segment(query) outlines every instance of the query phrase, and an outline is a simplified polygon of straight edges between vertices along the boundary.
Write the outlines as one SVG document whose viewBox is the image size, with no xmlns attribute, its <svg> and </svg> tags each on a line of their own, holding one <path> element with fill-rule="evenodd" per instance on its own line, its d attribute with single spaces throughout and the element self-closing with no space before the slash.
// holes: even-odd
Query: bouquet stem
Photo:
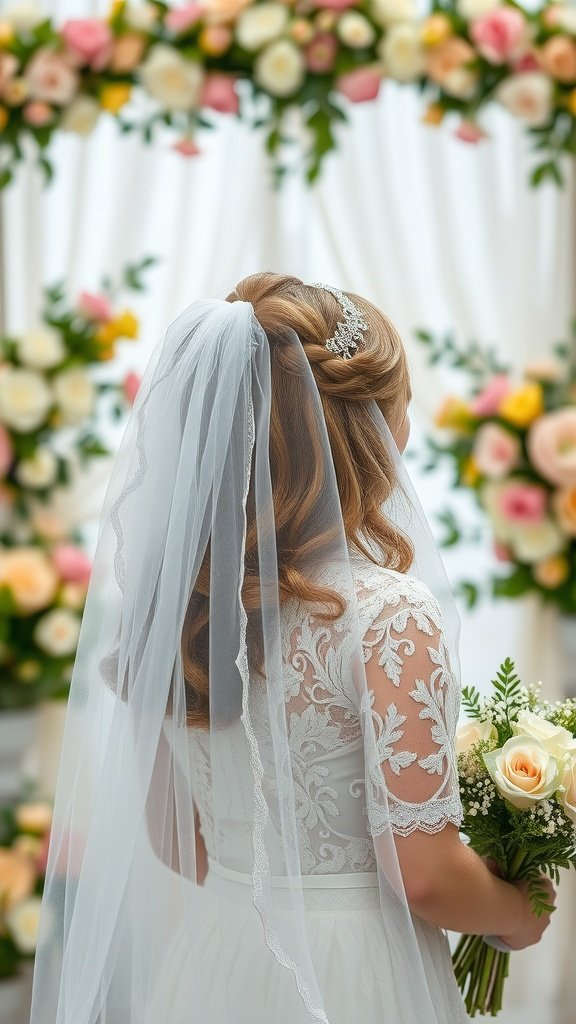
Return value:
<svg viewBox="0 0 576 1024">
<path fill-rule="evenodd" d="M 463 994 L 467 1011 L 470 1017 L 475 1017 L 478 1013 L 496 1016 L 502 1008 L 503 990 L 509 967 L 509 954 L 500 952 L 487 945 L 481 936 L 466 935 L 461 938 L 453 957 L 454 968 L 457 982 Z"/>
</svg>

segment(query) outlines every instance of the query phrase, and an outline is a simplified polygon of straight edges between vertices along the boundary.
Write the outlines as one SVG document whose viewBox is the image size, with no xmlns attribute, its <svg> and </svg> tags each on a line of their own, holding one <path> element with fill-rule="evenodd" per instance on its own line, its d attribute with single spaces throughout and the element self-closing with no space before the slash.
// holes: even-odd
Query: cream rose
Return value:
<svg viewBox="0 0 576 1024">
<path fill-rule="evenodd" d="M 82 369 L 77 368 L 65 371 L 54 378 L 53 385 L 56 402 L 66 424 L 75 424 L 90 415 L 94 407 L 95 395 L 94 385 L 86 371 Z"/>
<path fill-rule="evenodd" d="M 555 523 L 550 519 L 544 519 L 541 523 L 534 525 L 512 524 L 508 537 L 508 543 L 519 560 L 531 564 L 549 558 L 558 553 L 565 547 L 566 539 Z"/>
<path fill-rule="evenodd" d="M 11 934 L 14 942 L 20 952 L 26 955 L 32 955 L 36 949 L 39 929 L 41 906 L 41 897 L 33 896 L 12 908 L 6 915 L 6 923 Z"/>
<path fill-rule="evenodd" d="M 63 113 L 59 123 L 59 128 L 64 131 L 73 133 L 83 137 L 89 136 L 95 128 L 101 113 L 100 104 L 92 97 L 85 95 L 77 97 Z"/>
<path fill-rule="evenodd" d="M 128 4 L 123 11 L 123 17 L 130 28 L 143 32 L 150 32 L 158 21 L 160 9 L 149 3 L 135 5 Z"/>
<path fill-rule="evenodd" d="M 260 49 L 280 36 L 286 27 L 289 17 L 288 7 L 280 3 L 266 2 L 249 7 L 241 13 L 236 25 L 236 38 L 241 47 L 252 52 Z"/>
<path fill-rule="evenodd" d="M 29 367 L 35 369 L 50 369 L 57 365 L 65 358 L 66 350 L 60 332 L 50 327 L 43 327 L 36 330 L 29 331 L 20 338 L 17 345 L 18 358 Z"/>
<path fill-rule="evenodd" d="M 32 833 L 38 835 L 42 835 L 48 831 L 51 826 L 52 820 L 52 809 L 50 804 L 42 802 L 21 804 L 17 807 L 15 812 L 16 824 L 23 831 Z"/>
<path fill-rule="evenodd" d="M 546 75 L 537 71 L 520 73 L 507 77 L 497 89 L 496 96 L 499 102 L 515 116 L 520 118 L 531 126 L 536 127 L 546 124 L 550 118 L 552 112 L 553 96 L 553 88 L 551 79 Z"/>
<path fill-rule="evenodd" d="M 156 44 L 150 50 L 146 60 L 140 70 L 140 79 L 148 94 L 161 103 L 170 111 L 189 111 L 198 107 L 203 80 L 203 74 L 200 64 L 194 60 L 186 59 L 176 48 L 163 44 Z"/>
<path fill-rule="evenodd" d="M 424 53 L 419 26 L 415 23 L 407 23 L 392 25 L 380 45 L 379 52 L 387 74 L 392 78 L 400 82 L 406 82 L 415 80 L 422 74 L 425 64 Z"/>
<path fill-rule="evenodd" d="M 456 8 L 459 15 L 467 20 L 471 20 L 480 17 L 493 11 L 502 5 L 502 0 L 457 0 Z"/>
<path fill-rule="evenodd" d="M 526 809 L 538 801 L 549 798 L 555 793 L 559 785 L 559 767 L 553 755 L 537 740 L 521 736 L 513 736 L 500 749 L 483 754 L 489 773 L 501 795 L 511 804 L 519 809 Z"/>
<path fill-rule="evenodd" d="M 554 724 L 530 711 L 521 711 L 518 715 L 517 721 L 513 726 L 513 735 L 529 737 L 536 740 L 556 758 L 561 758 L 568 753 L 576 753 L 576 741 L 568 730 L 561 726 Z"/>
<path fill-rule="evenodd" d="M 8 366 L 0 372 L 0 419 L 15 430 L 23 433 L 35 430 L 44 422 L 52 404 L 52 395 L 44 378 L 33 371 Z"/>
<path fill-rule="evenodd" d="M 384 27 L 398 22 L 413 21 L 417 18 L 417 10 L 415 0 L 371 0 L 370 7 L 370 11 L 375 21 L 380 25 Z"/>
<path fill-rule="evenodd" d="M 48 557 L 38 548 L 19 547 L 0 551 L 0 586 L 8 586 L 20 610 L 26 614 L 41 610 L 51 603 L 55 595 L 58 583 L 58 577 Z"/>
<path fill-rule="evenodd" d="M 40 648 L 50 655 L 59 657 L 74 653 L 77 647 L 81 623 L 80 618 L 67 608 L 58 608 L 49 612 L 39 620 L 34 630 L 34 639 Z"/>
<path fill-rule="evenodd" d="M 10 5 L 2 14 L 2 19 L 6 21 L 14 28 L 16 32 L 26 32 L 34 28 L 45 20 L 46 14 L 41 5 L 30 0 L 19 0 Z"/>
<path fill-rule="evenodd" d="M 498 735 L 495 726 L 490 722 L 471 721 L 465 723 L 458 727 L 456 734 L 456 753 L 461 754 L 466 753 L 471 747 L 480 742 L 491 742 L 496 740 Z"/>
<path fill-rule="evenodd" d="M 569 762 L 562 777 L 559 793 L 559 799 L 568 818 L 576 825 L 576 758 L 572 758 Z"/>
<path fill-rule="evenodd" d="M 294 44 L 287 40 L 280 40 L 266 48 L 258 57 L 255 63 L 254 78 L 258 85 L 273 96 L 282 97 L 288 97 L 292 95 L 300 88 L 305 76 L 305 65 L 304 58 L 300 50 Z"/>
<path fill-rule="evenodd" d="M 337 27 L 337 33 L 343 43 L 352 49 L 357 48 L 363 48 L 371 46 L 375 40 L 376 34 L 373 26 L 370 22 L 364 15 L 357 11 L 347 11 L 340 17 Z"/>
<path fill-rule="evenodd" d="M 55 482 L 58 470 L 58 461 L 52 450 L 46 446 L 39 446 L 33 456 L 17 463 L 15 474 L 17 481 L 25 488 L 42 490 Z"/>
</svg>

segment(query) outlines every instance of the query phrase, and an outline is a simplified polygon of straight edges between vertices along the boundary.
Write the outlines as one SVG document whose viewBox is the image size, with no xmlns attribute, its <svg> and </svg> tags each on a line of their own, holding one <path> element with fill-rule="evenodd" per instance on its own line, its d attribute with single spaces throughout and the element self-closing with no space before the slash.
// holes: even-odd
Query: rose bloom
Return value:
<svg viewBox="0 0 576 1024">
<path fill-rule="evenodd" d="M 251 4 L 254 0 L 204 0 L 205 19 L 210 23 L 215 24 L 230 24 L 236 21 L 243 10 Z"/>
<path fill-rule="evenodd" d="M 498 790 L 505 800 L 518 809 L 527 809 L 539 801 L 552 797 L 559 785 L 559 772 L 556 759 L 538 740 L 523 736 L 513 736 L 500 749 L 483 754 L 488 771 Z"/>
<path fill-rule="evenodd" d="M 211 72 L 206 75 L 200 97 L 200 105 L 223 113 L 236 114 L 239 109 L 239 100 L 235 86 L 236 80 L 234 76 L 218 72 Z"/>
<path fill-rule="evenodd" d="M 334 34 L 324 32 L 317 35 L 304 51 L 306 64 L 310 71 L 320 74 L 328 72 L 333 68 L 339 48 L 338 40 Z"/>
<path fill-rule="evenodd" d="M 441 13 L 436 13 L 427 17 L 421 26 L 420 31 L 421 39 L 424 46 L 430 47 L 438 45 L 443 42 L 454 34 L 454 30 L 450 19 L 445 15 Z"/>
<path fill-rule="evenodd" d="M 561 409 L 543 416 L 532 426 L 528 435 L 528 453 L 535 468 L 547 481 L 562 488 L 576 486 L 576 408 Z"/>
<path fill-rule="evenodd" d="M 556 555 L 535 563 L 532 568 L 532 574 L 534 579 L 538 584 L 546 589 L 555 589 L 562 585 L 568 578 L 570 571 L 570 567 L 566 558 L 559 555 Z"/>
<path fill-rule="evenodd" d="M 170 9 L 166 14 L 164 21 L 165 26 L 171 31 L 180 34 L 185 32 L 192 27 L 202 18 L 204 11 L 204 7 L 197 3 L 193 2 L 181 7 L 175 7 Z"/>
<path fill-rule="evenodd" d="M 132 371 L 125 376 L 122 386 L 124 394 L 128 402 L 132 405 L 134 404 L 135 400 L 141 384 L 141 378 L 139 374 Z"/>
<path fill-rule="evenodd" d="M 3 16 L 16 32 L 26 33 L 33 29 L 43 22 L 46 18 L 46 14 L 41 5 L 33 0 L 18 0 L 18 3 L 13 3 L 3 12 Z"/>
<path fill-rule="evenodd" d="M 519 117 L 532 127 L 539 127 L 547 124 L 551 116 L 553 107 L 553 92 L 552 81 L 547 75 L 536 71 L 510 75 L 498 87 L 496 91 L 496 98 L 514 116 Z"/>
<path fill-rule="evenodd" d="M 340 76 L 335 83 L 336 89 L 349 101 L 355 103 L 372 101 L 378 96 L 382 82 L 382 69 L 377 66 L 360 68 Z"/>
<path fill-rule="evenodd" d="M 73 368 L 60 373 L 53 379 L 53 385 L 55 398 L 64 422 L 69 425 L 76 424 L 91 414 L 94 406 L 95 396 L 95 390 L 91 379 L 86 371 L 80 368 Z"/>
<path fill-rule="evenodd" d="M 85 137 L 91 134 L 99 119 L 101 112 L 100 106 L 96 99 L 87 95 L 79 95 L 64 112 L 59 123 L 59 129 Z"/>
<path fill-rule="evenodd" d="M 78 301 L 78 310 L 88 319 L 94 320 L 98 322 L 107 322 L 112 319 L 113 313 L 110 301 L 107 296 L 100 294 L 95 294 L 84 291 L 80 295 Z"/>
<path fill-rule="evenodd" d="M 200 92 L 204 76 L 201 66 L 197 61 L 185 58 L 178 50 L 165 44 L 156 44 L 150 50 L 144 63 L 141 67 L 139 73 L 142 83 L 148 94 L 161 103 L 170 111 L 189 111 L 198 107 Z"/>
<path fill-rule="evenodd" d="M 497 414 L 501 402 L 511 390 L 509 378 L 503 374 L 498 374 L 491 379 L 481 392 L 472 399 L 470 405 L 471 410 L 474 416 L 481 417 L 487 417 Z"/>
<path fill-rule="evenodd" d="M 370 0 L 370 12 L 377 24 L 386 27 L 397 22 L 415 21 L 417 14 L 417 10 L 415 0 Z"/>
<path fill-rule="evenodd" d="M 559 793 L 559 799 L 568 818 L 576 825 L 576 758 L 572 758 L 569 762 L 565 769 L 561 782 Z"/>
<path fill-rule="evenodd" d="M 499 505 L 500 511 L 508 521 L 532 525 L 536 525 L 542 522 L 546 511 L 547 497 L 546 491 L 540 486 L 518 481 L 513 481 L 503 486 L 500 492 Z"/>
<path fill-rule="evenodd" d="M 421 39 L 419 26 L 415 23 L 400 23 L 392 26 L 386 34 L 379 47 L 379 54 L 383 62 L 387 74 L 396 81 L 403 82 L 413 81 L 421 76 L 425 67 L 425 53 Z"/>
<path fill-rule="evenodd" d="M 28 857 L 17 851 L 0 847 L 0 904 L 6 912 L 23 901 L 32 893 L 36 880 L 34 866 Z"/>
<path fill-rule="evenodd" d="M 523 14 L 515 8 L 502 6 L 473 20 L 470 29 L 471 36 L 480 54 L 488 61 L 493 64 L 498 65 L 518 58 L 526 47 L 528 42 L 528 24 Z"/>
<path fill-rule="evenodd" d="M 517 523 L 512 525 L 508 537 L 508 542 L 516 557 L 519 561 L 531 564 L 550 558 L 564 549 L 566 543 L 565 538 L 555 523 L 549 518 L 544 518 L 542 522 L 534 525 Z"/>
<path fill-rule="evenodd" d="M 58 460 L 52 449 L 45 445 L 39 445 L 31 456 L 18 462 L 15 471 L 15 475 L 19 484 L 26 488 L 42 490 L 54 483 L 57 475 L 58 467 Z"/>
<path fill-rule="evenodd" d="M 110 27 L 104 22 L 96 18 L 69 19 L 63 25 L 60 33 L 68 51 L 75 63 L 79 66 L 87 66 L 96 71 L 102 71 L 107 64 L 112 53 L 113 37 Z"/>
<path fill-rule="evenodd" d="M 527 364 L 524 370 L 524 374 L 526 378 L 544 382 L 555 382 L 560 380 L 563 376 L 564 371 L 561 365 L 555 360 L 551 358 L 542 358 L 534 360 Z"/>
<path fill-rule="evenodd" d="M 29 956 L 35 953 L 37 944 L 40 920 L 41 906 L 42 902 L 40 897 L 32 896 L 10 909 L 6 916 L 6 923 L 16 946 L 22 954 Z"/>
<path fill-rule="evenodd" d="M 55 595 L 58 583 L 58 577 L 49 559 L 39 548 L 29 547 L 17 547 L 0 551 L 0 586 L 8 587 L 20 611 L 27 615 L 40 610 L 51 603 Z"/>
<path fill-rule="evenodd" d="M 60 331 L 50 326 L 44 326 L 27 332 L 17 341 L 17 350 L 20 361 L 31 368 L 40 370 L 51 369 L 63 361 L 66 355 L 66 349 Z"/>
<path fill-rule="evenodd" d="M 41 617 L 35 626 L 33 636 L 37 645 L 49 655 L 59 657 L 74 654 L 76 650 L 80 633 L 81 621 L 79 617 L 67 608 L 55 608 Z"/>
<path fill-rule="evenodd" d="M 116 74 L 128 73 L 133 71 L 140 63 L 144 53 L 147 43 L 146 37 L 141 34 L 134 32 L 128 32 L 114 40 L 112 53 L 109 64 L 110 71 Z"/>
<path fill-rule="evenodd" d="M 539 50 L 539 64 L 543 71 L 558 81 L 565 83 L 571 83 L 576 81 L 576 42 L 563 36 L 556 35 L 547 40 Z"/>
<path fill-rule="evenodd" d="M 576 752 L 576 740 L 566 728 L 555 724 L 530 711 L 523 710 L 518 713 L 517 722 L 513 724 L 512 729 L 514 735 L 528 737 L 537 740 L 555 757 L 562 757 L 568 753 Z"/>
<path fill-rule="evenodd" d="M 52 560 L 57 573 L 63 581 L 86 585 L 90 579 L 92 568 L 91 561 L 84 551 L 72 544 L 59 544 L 52 553 Z"/>
<path fill-rule="evenodd" d="M 497 739 L 497 731 L 494 725 L 489 721 L 483 722 L 476 721 L 472 722 L 467 722 L 457 728 L 456 735 L 456 741 L 455 746 L 457 755 L 465 753 L 473 746 L 480 742 L 491 742 Z"/>
<path fill-rule="evenodd" d="M 456 7 L 458 14 L 467 20 L 472 20 L 493 11 L 501 6 L 503 0 L 457 0 Z"/>
<path fill-rule="evenodd" d="M 486 137 L 486 134 L 480 126 L 473 122 L 468 120 L 462 120 L 453 135 L 461 141 L 471 144 L 476 144 Z"/>
<path fill-rule="evenodd" d="M 192 158 L 201 155 L 201 150 L 194 139 L 186 137 L 173 144 L 171 148 L 176 152 L 183 156 Z"/>
<path fill-rule="evenodd" d="M 475 439 L 473 456 L 476 464 L 481 473 L 491 479 L 500 479 L 506 476 L 518 463 L 520 452 L 520 439 L 495 423 L 486 423 L 479 428 Z"/>
<path fill-rule="evenodd" d="M 52 807 L 47 803 L 39 802 L 37 803 L 28 803 L 19 805 L 15 811 L 16 824 L 22 831 L 42 836 L 51 827 L 52 819 Z"/>
<path fill-rule="evenodd" d="M 26 433 L 37 429 L 45 420 L 52 405 L 52 394 L 43 376 L 34 371 L 17 367 L 9 367 L 0 374 L 0 418 L 10 427 L 19 432 Z"/>
<path fill-rule="evenodd" d="M 364 48 L 371 46 L 374 42 L 376 35 L 375 29 L 369 20 L 362 14 L 358 11 L 347 11 L 340 18 L 337 25 L 337 31 L 340 38 L 345 45 L 353 49 Z"/>
<path fill-rule="evenodd" d="M 70 583 L 66 583 L 61 588 L 59 594 L 59 600 L 63 607 L 69 608 L 73 610 L 78 611 L 82 609 L 85 603 L 87 590 L 86 586 L 82 586 L 78 584 Z"/>
<path fill-rule="evenodd" d="M 250 7 L 241 14 L 236 26 L 236 39 L 241 47 L 249 51 L 256 51 L 281 36 L 289 17 L 287 8 L 283 4 L 274 2 L 263 2 Z"/>
<path fill-rule="evenodd" d="M 522 428 L 526 427 L 541 415 L 544 410 L 544 400 L 541 386 L 535 382 L 529 382 L 518 389 L 505 396 L 499 406 L 499 416 L 516 426 Z"/>
<path fill-rule="evenodd" d="M 207 25 L 202 30 L 198 39 L 198 43 L 203 53 L 209 56 L 220 56 L 230 49 L 233 41 L 233 35 L 231 29 L 224 25 Z"/>
<path fill-rule="evenodd" d="M 50 49 L 41 48 L 32 57 L 25 70 L 25 78 L 31 98 L 44 101 L 59 106 L 66 106 L 71 102 L 78 89 L 79 83 L 77 73 L 70 65 L 65 56 Z"/>
<path fill-rule="evenodd" d="M 23 110 L 23 117 L 26 123 L 33 127 L 43 127 L 52 122 L 55 116 L 55 111 L 50 105 L 42 101 L 34 100 L 27 103 Z"/>
<path fill-rule="evenodd" d="M 557 518 L 559 524 L 561 528 L 567 535 L 576 537 L 576 486 L 570 487 L 557 490 L 552 497 L 552 506 Z"/>
<path fill-rule="evenodd" d="M 43 505 L 38 505 L 32 509 L 32 514 L 31 518 L 33 527 L 37 534 L 45 540 L 54 541 L 63 540 L 69 535 L 69 528 L 67 523 L 57 513 Z"/>
<path fill-rule="evenodd" d="M 435 82 L 448 94 L 457 98 L 468 99 L 473 95 L 478 81 L 478 72 L 468 66 L 476 61 L 477 55 L 472 46 L 463 38 L 455 36 L 428 51 L 426 55 L 426 68 L 429 76 Z"/>
<path fill-rule="evenodd" d="M 294 44 L 287 39 L 283 39 L 272 44 L 259 54 L 254 67 L 254 77 L 257 84 L 272 96 L 284 98 L 294 95 L 300 88 L 304 81 L 306 72 L 303 53 Z"/>
</svg>

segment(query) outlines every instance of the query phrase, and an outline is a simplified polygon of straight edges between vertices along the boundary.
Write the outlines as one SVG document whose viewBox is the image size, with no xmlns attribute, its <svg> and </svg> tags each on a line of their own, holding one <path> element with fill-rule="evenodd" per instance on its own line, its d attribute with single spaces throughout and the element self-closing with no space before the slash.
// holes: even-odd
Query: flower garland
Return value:
<svg viewBox="0 0 576 1024">
<path fill-rule="evenodd" d="M 115 356 L 117 341 L 138 338 L 138 322 L 132 310 L 115 311 L 116 290 L 109 282 L 101 294 L 82 292 L 73 308 L 68 308 L 62 287 L 48 288 L 40 326 L 17 337 L 0 337 L 0 709 L 31 705 L 49 696 L 67 694 L 92 564 L 82 549 L 78 525 L 70 510 L 69 486 L 81 480 L 85 465 L 109 453 L 97 430 L 97 417 L 106 412 L 119 419 L 134 399 L 140 382 L 137 374 L 129 373 L 122 382 L 104 379 L 100 368 Z M 149 258 L 126 269 L 120 287 L 142 290 L 141 273 L 155 261 Z"/>
<path fill-rule="evenodd" d="M 426 469 L 434 469 L 440 461 L 449 461 L 454 471 L 454 487 L 472 491 L 489 522 L 496 557 L 504 569 L 491 582 L 495 596 L 517 597 L 533 591 L 566 614 L 576 614 L 576 321 L 570 343 L 557 345 L 554 358 L 537 360 L 524 369 L 524 379 L 516 385 L 509 369 L 492 354 L 475 345 L 461 351 L 450 336 L 440 341 L 427 332 L 420 332 L 418 338 L 427 348 L 432 362 L 441 362 L 464 371 L 472 380 L 471 395 L 465 398 L 448 396 L 439 409 L 435 423 L 451 436 L 446 444 L 429 438 L 429 458 Z M 440 517 L 448 531 L 444 544 L 453 545 L 464 539 L 464 531 L 450 509 Z M 461 585 L 470 605 L 476 601 L 479 588 L 469 581 Z"/>
<path fill-rule="evenodd" d="M 325 155 L 337 146 L 336 127 L 347 118 L 345 100 L 356 103 L 375 99 L 385 77 L 403 84 L 418 83 L 431 99 L 422 120 L 436 126 L 450 113 L 458 116 L 457 137 L 472 144 L 485 136 L 479 117 L 488 103 L 497 102 L 523 121 L 543 158 L 531 173 L 534 186 L 547 179 L 562 183 L 560 155 L 576 153 L 576 9 L 559 2 L 546 2 L 530 13 L 511 0 L 436 0 L 428 17 L 417 17 L 414 0 L 200 0 L 172 8 L 160 0 L 134 5 L 124 0 L 115 0 L 107 19 L 71 19 L 58 28 L 27 0 L 3 13 L 0 22 L 0 188 L 11 181 L 15 164 L 22 158 L 25 137 L 32 137 L 39 148 L 41 165 L 48 176 L 53 172 L 45 151 L 56 130 L 90 135 L 104 110 L 117 119 L 123 133 L 139 128 L 148 142 L 160 124 L 178 131 L 175 148 L 187 156 L 198 155 L 197 130 L 212 125 L 206 114 L 212 111 L 236 115 L 267 130 L 266 146 L 280 175 L 285 171 L 281 155 L 289 139 L 285 115 L 290 108 L 300 108 L 309 140 L 304 163 L 309 182 L 317 178 Z M 131 120 L 125 115 L 136 86 L 155 107 L 141 119 Z M 241 99 L 240 79 L 249 82 L 251 95 Z"/>
</svg>

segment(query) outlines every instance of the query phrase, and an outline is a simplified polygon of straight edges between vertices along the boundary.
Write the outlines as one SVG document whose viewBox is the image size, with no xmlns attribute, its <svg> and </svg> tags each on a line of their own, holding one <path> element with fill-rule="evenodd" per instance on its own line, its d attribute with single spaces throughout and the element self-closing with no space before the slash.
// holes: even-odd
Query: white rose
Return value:
<svg viewBox="0 0 576 1024">
<path fill-rule="evenodd" d="M 98 102 L 92 97 L 85 95 L 80 95 L 65 109 L 59 122 L 59 128 L 64 131 L 71 132 L 81 136 L 89 136 L 97 125 L 101 112 L 101 108 Z"/>
<path fill-rule="evenodd" d="M 40 919 L 41 901 L 40 897 L 32 896 L 13 907 L 6 915 L 5 920 L 14 942 L 19 951 L 23 954 L 28 955 L 33 954 L 36 949 Z"/>
<path fill-rule="evenodd" d="M 544 519 L 541 523 L 534 525 L 528 525 L 513 523 L 508 536 L 508 544 L 519 561 L 531 564 L 547 559 L 561 551 L 565 546 L 566 540 L 559 528 L 551 519 Z"/>
<path fill-rule="evenodd" d="M 576 7 L 572 4 L 558 4 L 555 8 L 555 24 L 571 34 L 576 34 Z"/>
<path fill-rule="evenodd" d="M 417 16 L 417 12 L 415 0 L 371 0 L 370 7 L 371 13 L 377 23 L 384 27 L 397 22 L 410 21 L 415 20 Z"/>
<path fill-rule="evenodd" d="M 456 5 L 458 14 L 465 19 L 470 20 L 480 17 L 502 6 L 502 0 L 458 0 Z"/>
<path fill-rule="evenodd" d="M 58 461 L 52 450 L 45 446 L 39 446 L 33 456 L 17 463 L 15 474 L 17 480 L 24 487 L 34 489 L 43 489 L 53 484 L 56 478 L 58 469 Z"/>
<path fill-rule="evenodd" d="M 34 630 L 34 639 L 40 648 L 50 655 L 60 657 L 74 653 L 77 647 L 81 623 L 80 618 L 68 609 L 62 608 L 57 608 L 45 614 L 38 622 Z"/>
<path fill-rule="evenodd" d="M 514 736 L 506 742 L 502 748 L 483 754 L 489 773 L 501 795 L 511 804 L 519 809 L 526 809 L 538 801 L 549 798 L 555 793 L 559 785 L 559 767 L 553 755 L 537 740 L 519 736 Z"/>
<path fill-rule="evenodd" d="M 16 823 L 19 828 L 26 832 L 30 832 L 41 836 L 49 830 L 51 826 L 53 813 L 52 808 L 48 803 L 40 802 L 22 804 L 17 807 L 15 813 Z"/>
<path fill-rule="evenodd" d="M 388 75 L 399 82 L 406 82 L 415 80 L 421 75 L 424 69 L 424 53 L 419 25 L 409 23 L 404 23 L 392 26 L 382 41 L 380 47 L 380 55 Z"/>
<path fill-rule="evenodd" d="M 466 753 L 471 747 L 480 742 L 491 742 L 497 739 L 497 731 L 494 725 L 490 722 L 471 721 L 465 723 L 458 727 L 456 734 L 456 754 Z"/>
<path fill-rule="evenodd" d="M 52 404 L 52 394 L 44 378 L 34 371 L 9 367 L 0 372 L 0 420 L 17 431 L 26 433 L 35 430 L 44 422 Z"/>
<path fill-rule="evenodd" d="M 337 27 L 337 31 L 340 38 L 344 44 L 351 48 L 365 48 L 371 46 L 375 40 L 376 34 L 374 28 L 368 19 L 362 13 L 355 11 L 346 11 L 339 20 Z"/>
<path fill-rule="evenodd" d="M 22 2 L 14 3 L 5 11 L 2 14 L 2 19 L 8 22 L 16 32 L 25 32 L 33 29 L 47 19 L 47 13 L 40 5 L 30 0 L 22 0 Z"/>
<path fill-rule="evenodd" d="M 142 83 L 149 95 L 159 101 L 168 111 L 189 111 L 198 107 L 203 79 L 203 73 L 200 63 L 186 58 L 177 49 L 164 44 L 158 44 L 153 46 L 139 72 Z"/>
<path fill-rule="evenodd" d="M 243 11 L 236 24 L 236 38 L 241 47 L 249 51 L 255 51 L 277 38 L 281 35 L 288 21 L 289 15 L 288 8 L 284 4 L 270 2 L 257 4 Z"/>
<path fill-rule="evenodd" d="M 305 65 L 302 53 L 294 44 L 287 40 L 280 40 L 266 48 L 256 59 L 254 69 L 254 77 L 257 84 L 271 95 L 279 97 L 288 97 L 295 93 L 301 85 L 305 76 Z"/>
<path fill-rule="evenodd" d="M 150 32 L 158 20 L 159 16 L 159 9 L 152 4 L 138 4 L 137 6 L 127 5 L 123 11 L 123 16 L 126 22 L 132 29 L 143 32 Z"/>
<path fill-rule="evenodd" d="M 568 818 L 576 825 L 576 757 L 568 763 L 561 780 L 561 784 L 559 792 L 559 798 L 561 803 Z"/>
<path fill-rule="evenodd" d="M 59 364 L 64 358 L 66 351 L 60 332 L 50 327 L 43 327 L 26 333 L 18 340 L 17 349 L 19 359 L 28 366 L 35 369 L 49 369 Z"/>
<path fill-rule="evenodd" d="M 568 730 L 561 726 L 556 725 L 534 713 L 529 711 L 521 711 L 518 715 L 517 721 L 513 726 L 513 735 L 526 736 L 538 740 L 555 758 L 562 758 L 566 753 L 576 752 L 576 740 Z"/>
<path fill-rule="evenodd" d="M 63 418 L 67 424 L 75 424 L 90 415 L 94 407 L 95 393 L 93 384 L 85 370 L 77 368 L 65 371 L 54 378 L 53 383 L 55 398 Z"/>
<path fill-rule="evenodd" d="M 514 74 L 504 80 L 496 91 L 496 99 L 514 115 L 526 121 L 530 126 L 537 127 L 546 124 L 551 116 L 553 101 L 553 88 L 551 79 L 546 75 L 537 71 Z"/>
</svg>

